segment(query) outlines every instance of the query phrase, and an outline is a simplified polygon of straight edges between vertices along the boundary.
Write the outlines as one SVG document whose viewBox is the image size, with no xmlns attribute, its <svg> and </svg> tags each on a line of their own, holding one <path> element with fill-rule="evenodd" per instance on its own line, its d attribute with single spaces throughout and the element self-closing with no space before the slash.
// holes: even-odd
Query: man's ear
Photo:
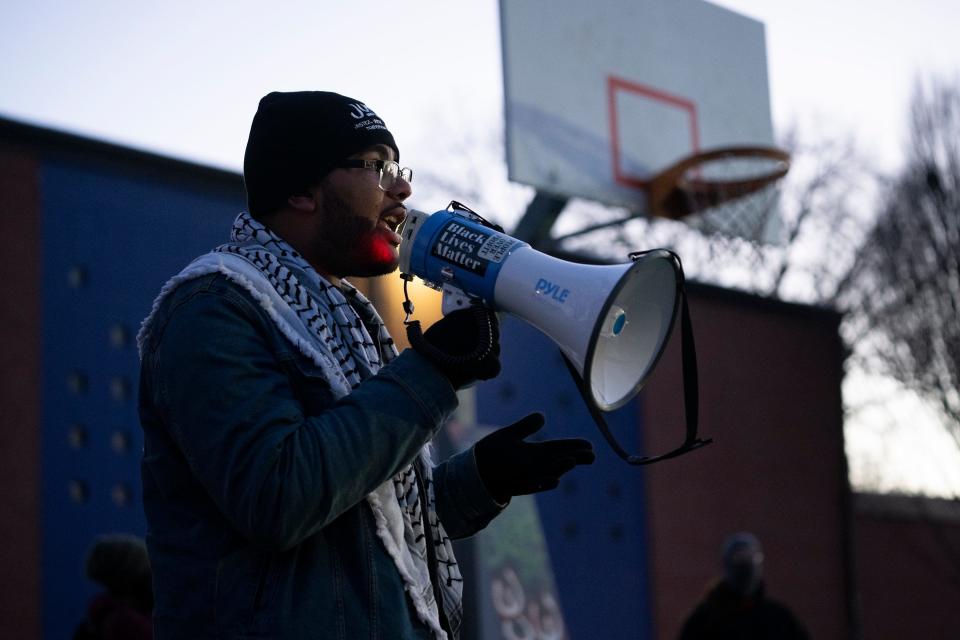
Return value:
<svg viewBox="0 0 960 640">
<path fill-rule="evenodd" d="M 292 209 L 306 213 L 311 213 L 317 210 L 317 204 L 314 195 L 309 192 L 303 192 L 301 193 L 292 195 L 288 197 L 288 204 Z"/>
</svg>

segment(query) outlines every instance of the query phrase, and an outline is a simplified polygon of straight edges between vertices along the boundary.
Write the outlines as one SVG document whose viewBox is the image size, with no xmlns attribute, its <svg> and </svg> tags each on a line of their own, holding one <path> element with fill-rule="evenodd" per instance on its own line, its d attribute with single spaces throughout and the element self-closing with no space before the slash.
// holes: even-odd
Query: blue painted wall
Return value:
<svg viewBox="0 0 960 640">
<path fill-rule="evenodd" d="M 139 460 L 143 442 L 136 409 L 138 363 L 135 336 L 162 283 L 198 254 L 226 240 L 232 218 L 245 206 L 239 181 L 208 181 L 143 162 L 126 162 L 90 154 L 52 151 L 44 154 L 41 164 L 42 284 L 42 449 L 42 601 L 44 638 L 69 638 L 97 588 L 85 578 L 82 562 L 96 534 L 114 532 L 145 534 L 145 522 L 140 501 Z"/>
<path fill-rule="evenodd" d="M 548 421 L 537 437 L 585 437 L 593 442 L 598 458 L 592 466 L 575 469 L 562 480 L 558 490 L 536 496 L 569 636 L 574 639 L 644 639 L 653 637 L 648 561 L 644 477 L 642 469 L 631 467 L 614 454 L 597 430 L 554 344 L 537 330 L 514 318 L 506 317 L 503 322 L 502 351 L 503 373 L 496 379 L 477 388 L 477 413 L 480 424 L 506 425 L 533 411 L 543 411 Z M 637 452 L 641 425 L 638 399 L 606 416 L 611 430 L 628 450 Z"/>
</svg>

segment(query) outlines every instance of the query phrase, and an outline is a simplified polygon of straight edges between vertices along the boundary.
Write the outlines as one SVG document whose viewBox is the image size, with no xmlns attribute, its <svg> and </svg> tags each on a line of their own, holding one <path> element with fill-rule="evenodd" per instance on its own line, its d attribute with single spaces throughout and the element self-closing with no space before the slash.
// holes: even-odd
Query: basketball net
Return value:
<svg viewBox="0 0 960 640">
<path fill-rule="evenodd" d="M 742 238 L 754 243 L 776 244 L 781 241 L 779 218 L 776 213 L 780 190 L 779 185 L 789 169 L 789 155 L 781 150 L 765 147 L 730 147 L 698 153 L 683 159 L 651 180 L 647 187 L 650 196 L 652 216 L 681 219 L 691 227 L 707 235 L 720 234 L 725 236 Z"/>
</svg>

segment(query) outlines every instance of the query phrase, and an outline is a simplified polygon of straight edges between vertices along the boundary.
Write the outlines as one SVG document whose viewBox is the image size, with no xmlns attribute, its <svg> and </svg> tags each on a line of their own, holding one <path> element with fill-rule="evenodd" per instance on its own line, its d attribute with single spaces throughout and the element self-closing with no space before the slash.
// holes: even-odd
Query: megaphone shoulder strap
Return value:
<svg viewBox="0 0 960 640">
<path fill-rule="evenodd" d="M 619 457 L 632 465 L 646 465 L 676 457 L 711 443 L 713 439 L 702 439 L 698 437 L 699 399 L 697 361 L 691 319 L 685 290 L 681 286 L 681 349 L 686 427 L 684 442 L 678 447 L 663 454 L 652 456 L 642 456 L 629 453 L 618 441 L 609 428 L 600 410 L 592 400 L 584 381 L 572 361 L 560 350 L 561 355 L 590 413 L 603 436 Z"/>
</svg>

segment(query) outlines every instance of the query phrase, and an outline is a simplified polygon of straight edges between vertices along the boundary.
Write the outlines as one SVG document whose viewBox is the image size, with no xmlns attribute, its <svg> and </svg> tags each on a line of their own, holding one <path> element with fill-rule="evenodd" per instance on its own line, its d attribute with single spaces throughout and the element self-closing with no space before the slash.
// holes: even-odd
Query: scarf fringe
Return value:
<svg viewBox="0 0 960 640">
<path fill-rule="evenodd" d="M 426 601 L 421 590 L 424 585 L 420 585 L 408 569 L 404 560 L 400 549 L 391 533 L 389 523 L 379 493 L 386 485 L 382 486 L 366 497 L 373 513 L 376 525 L 376 531 L 386 550 L 393 560 L 404 581 L 405 589 L 410 596 L 418 616 L 434 633 L 439 640 L 447 640 L 447 635 L 440 626 L 438 614 L 439 604 L 432 597 L 433 607 Z M 431 593 L 433 587 L 428 587 Z"/>
</svg>

